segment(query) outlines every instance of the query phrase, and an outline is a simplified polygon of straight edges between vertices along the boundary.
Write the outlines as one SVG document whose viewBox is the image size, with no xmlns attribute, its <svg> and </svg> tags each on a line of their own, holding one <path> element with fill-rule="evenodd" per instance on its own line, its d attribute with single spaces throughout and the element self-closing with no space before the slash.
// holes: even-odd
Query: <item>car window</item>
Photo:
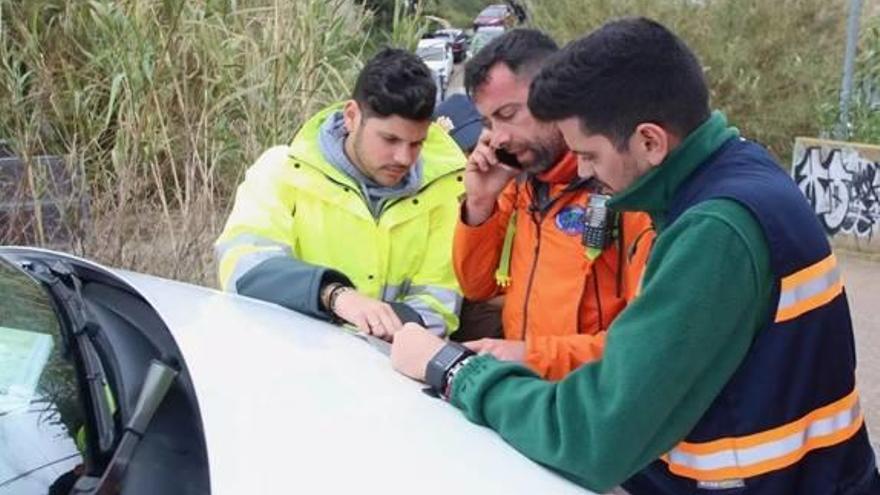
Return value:
<svg viewBox="0 0 880 495">
<path fill-rule="evenodd" d="M 493 39 L 503 34 L 504 30 L 500 30 L 481 29 L 476 32 L 471 43 L 473 52 L 476 53 Z"/>
<path fill-rule="evenodd" d="M 417 55 L 421 58 L 426 61 L 435 61 L 437 62 L 444 61 L 446 57 L 446 51 L 445 46 L 439 45 L 432 45 L 430 46 L 419 47 L 417 50 Z"/>
<path fill-rule="evenodd" d="M 486 16 L 501 17 L 507 14 L 507 7 L 503 5 L 492 5 L 485 8 L 480 14 L 482 16 Z"/>
<path fill-rule="evenodd" d="M 82 464 L 82 456 L 77 445 L 77 434 L 83 441 L 85 414 L 74 365 L 66 359 L 59 320 L 50 298 L 41 285 L 0 257 L 0 435 L 3 445 L 0 455 L 0 494 L 38 494 L 55 493 L 63 484 L 72 483 L 75 478 L 74 470 Z"/>
</svg>

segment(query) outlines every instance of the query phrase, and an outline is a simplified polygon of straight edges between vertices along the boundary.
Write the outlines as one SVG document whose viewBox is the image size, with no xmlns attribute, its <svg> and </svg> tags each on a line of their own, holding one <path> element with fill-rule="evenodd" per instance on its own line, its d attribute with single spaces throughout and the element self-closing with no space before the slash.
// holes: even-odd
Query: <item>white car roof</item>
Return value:
<svg viewBox="0 0 880 495">
<path fill-rule="evenodd" d="M 359 338 L 338 328 L 269 303 L 131 272 L 114 271 L 148 299 L 170 329 L 184 357 L 195 389 L 204 426 L 210 469 L 211 485 L 213 494 L 278 493 L 305 490 L 312 493 L 430 493 L 579 494 L 590 493 L 519 454 L 492 431 L 469 422 L 458 410 L 421 392 L 422 385 L 393 371 L 386 355 Z"/>
<path fill-rule="evenodd" d="M 483 33 L 500 34 L 504 33 L 507 30 L 501 26 L 481 26 L 475 30 L 475 35 L 479 33 Z"/>
</svg>

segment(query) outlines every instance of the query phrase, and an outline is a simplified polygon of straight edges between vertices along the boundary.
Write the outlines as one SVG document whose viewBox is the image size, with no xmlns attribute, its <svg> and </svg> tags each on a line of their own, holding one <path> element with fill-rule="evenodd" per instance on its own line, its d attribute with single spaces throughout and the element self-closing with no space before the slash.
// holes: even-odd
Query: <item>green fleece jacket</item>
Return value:
<svg viewBox="0 0 880 495">
<path fill-rule="evenodd" d="M 717 112 L 685 139 L 661 164 L 611 200 L 610 207 L 626 211 L 646 211 L 652 216 L 658 235 L 644 275 L 641 294 L 616 318 L 609 331 L 603 359 L 580 367 L 560 382 L 543 381 L 525 367 L 484 356 L 474 358 L 459 372 L 453 383 L 451 400 L 471 421 L 491 427 L 521 453 L 591 490 L 603 492 L 619 484 L 674 447 L 693 428 L 743 360 L 757 331 L 765 325 L 771 301 L 773 281 L 767 244 L 759 224 L 744 207 L 729 199 L 708 200 L 687 210 L 671 224 L 666 223 L 667 207 L 680 184 L 727 140 L 738 136 L 736 129 L 728 128 L 724 116 Z"/>
</svg>

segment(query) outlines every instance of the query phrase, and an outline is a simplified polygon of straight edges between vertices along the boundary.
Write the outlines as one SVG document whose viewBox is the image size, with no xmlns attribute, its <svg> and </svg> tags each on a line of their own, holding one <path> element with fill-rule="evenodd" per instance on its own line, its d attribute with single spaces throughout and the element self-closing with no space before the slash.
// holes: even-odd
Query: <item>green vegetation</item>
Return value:
<svg viewBox="0 0 880 495">
<path fill-rule="evenodd" d="M 91 203 L 92 225 L 75 241 L 74 250 L 110 264 L 213 285 L 211 243 L 221 227 L 235 187 L 246 167 L 269 145 L 288 141 L 305 117 L 328 103 L 345 97 L 362 63 L 370 37 L 370 14 L 352 0 L 215 0 L 198 2 L 185 0 L 0 0 L 0 106 L 6 110 L 0 117 L 0 134 L 16 153 L 26 158 L 42 154 L 67 155 L 71 173 L 84 181 Z"/>
<path fill-rule="evenodd" d="M 531 1 L 535 24 L 553 33 L 560 42 L 567 42 L 600 25 L 609 18 L 639 14 L 657 19 L 676 31 L 699 54 L 711 87 L 712 106 L 724 111 L 733 124 L 739 126 L 745 135 L 763 143 L 784 163 L 788 163 L 795 136 L 819 136 L 823 131 L 822 102 L 835 101 L 840 82 L 844 51 L 847 2 L 840 0 L 786 0 L 775 2 L 760 0 L 593 0 L 585 8 L 583 0 Z M 578 12 L 578 15 L 559 15 L 560 12 Z"/>
<path fill-rule="evenodd" d="M 426 2 L 425 10 L 447 20 L 454 26 L 465 29 L 470 28 L 476 15 L 487 5 L 495 2 L 483 0 L 434 0 Z"/>
<path fill-rule="evenodd" d="M 270 145 L 288 141 L 306 117 L 328 103 L 345 97 L 364 60 L 383 43 L 412 47 L 427 23 L 404 6 L 407 0 L 0 0 L 0 119 L 0 139 L 26 160 L 45 154 L 68 156 L 69 171 L 88 199 L 91 220 L 66 249 L 117 266 L 214 286 L 212 243 L 220 229 L 243 171 Z M 847 2 L 842 0 L 530 0 L 531 25 L 547 30 L 560 42 L 570 41 L 612 17 L 636 13 L 656 18 L 679 32 L 699 53 L 713 89 L 713 105 L 724 110 L 747 135 L 767 144 L 786 164 L 794 137 L 823 135 L 836 122 Z M 880 114 L 876 107 L 880 75 L 880 28 L 876 9 L 865 9 L 856 91 L 852 112 L 852 139 L 880 143 Z M 488 0 L 422 0 L 419 9 L 466 29 Z M 35 199 L 46 199 L 37 165 L 31 167 L 27 192 Z"/>
<path fill-rule="evenodd" d="M 850 110 L 850 117 L 849 140 L 862 143 L 880 144 L 880 16 L 875 16 L 862 24 L 859 51 L 857 56 L 855 78 Z M 837 122 L 838 114 L 837 100 L 833 100 L 833 104 L 826 113 L 827 118 L 826 124 L 829 129 Z"/>
</svg>

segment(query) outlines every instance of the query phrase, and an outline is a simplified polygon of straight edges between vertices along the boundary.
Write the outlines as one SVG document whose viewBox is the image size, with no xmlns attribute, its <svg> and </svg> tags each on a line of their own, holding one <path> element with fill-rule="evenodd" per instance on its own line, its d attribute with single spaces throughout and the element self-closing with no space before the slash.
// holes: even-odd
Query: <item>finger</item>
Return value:
<svg viewBox="0 0 880 495">
<path fill-rule="evenodd" d="M 490 165 L 487 158 L 484 153 L 480 152 L 477 148 L 471 154 L 467 163 L 467 169 L 479 172 L 485 172 L 489 170 Z"/>
<path fill-rule="evenodd" d="M 462 344 L 466 347 L 475 352 L 482 352 L 485 348 L 486 343 L 485 340 L 487 339 L 480 339 L 480 340 L 465 342 Z"/>
<path fill-rule="evenodd" d="M 493 136 L 492 131 L 485 127 L 484 126 L 478 139 L 478 144 L 489 145 L 491 142 Z"/>
<path fill-rule="evenodd" d="M 383 325 L 379 316 L 375 314 L 371 313 L 366 316 L 368 325 L 370 330 L 369 333 L 377 337 L 383 337 L 387 333 Z"/>
<path fill-rule="evenodd" d="M 397 314 L 390 305 L 385 305 L 385 315 L 387 319 L 383 320 L 387 328 L 393 332 L 396 332 L 402 328 L 403 324 Z"/>
<path fill-rule="evenodd" d="M 474 153 L 478 153 L 482 160 L 485 167 L 484 172 L 489 170 L 496 166 L 499 162 L 495 153 L 495 149 L 488 145 L 481 145 L 476 149 L 475 148 Z"/>
<path fill-rule="evenodd" d="M 359 331 L 370 334 L 370 328 L 368 323 L 365 318 L 366 317 L 361 316 L 357 316 L 350 322 L 357 327 Z"/>
<path fill-rule="evenodd" d="M 410 334 L 425 330 L 425 328 L 418 324 L 413 322 L 409 322 L 402 325 L 402 330 L 408 331 L 406 332 Z"/>
<path fill-rule="evenodd" d="M 373 335 L 377 337 L 381 338 L 385 340 L 390 340 L 390 338 L 393 333 L 390 323 L 383 314 L 379 313 L 375 317 L 375 324 L 373 327 L 374 330 Z"/>
<path fill-rule="evenodd" d="M 482 153 L 490 167 L 496 166 L 499 162 L 496 154 L 496 150 L 491 145 L 487 144 L 488 145 L 483 146 L 483 153 Z"/>
</svg>

